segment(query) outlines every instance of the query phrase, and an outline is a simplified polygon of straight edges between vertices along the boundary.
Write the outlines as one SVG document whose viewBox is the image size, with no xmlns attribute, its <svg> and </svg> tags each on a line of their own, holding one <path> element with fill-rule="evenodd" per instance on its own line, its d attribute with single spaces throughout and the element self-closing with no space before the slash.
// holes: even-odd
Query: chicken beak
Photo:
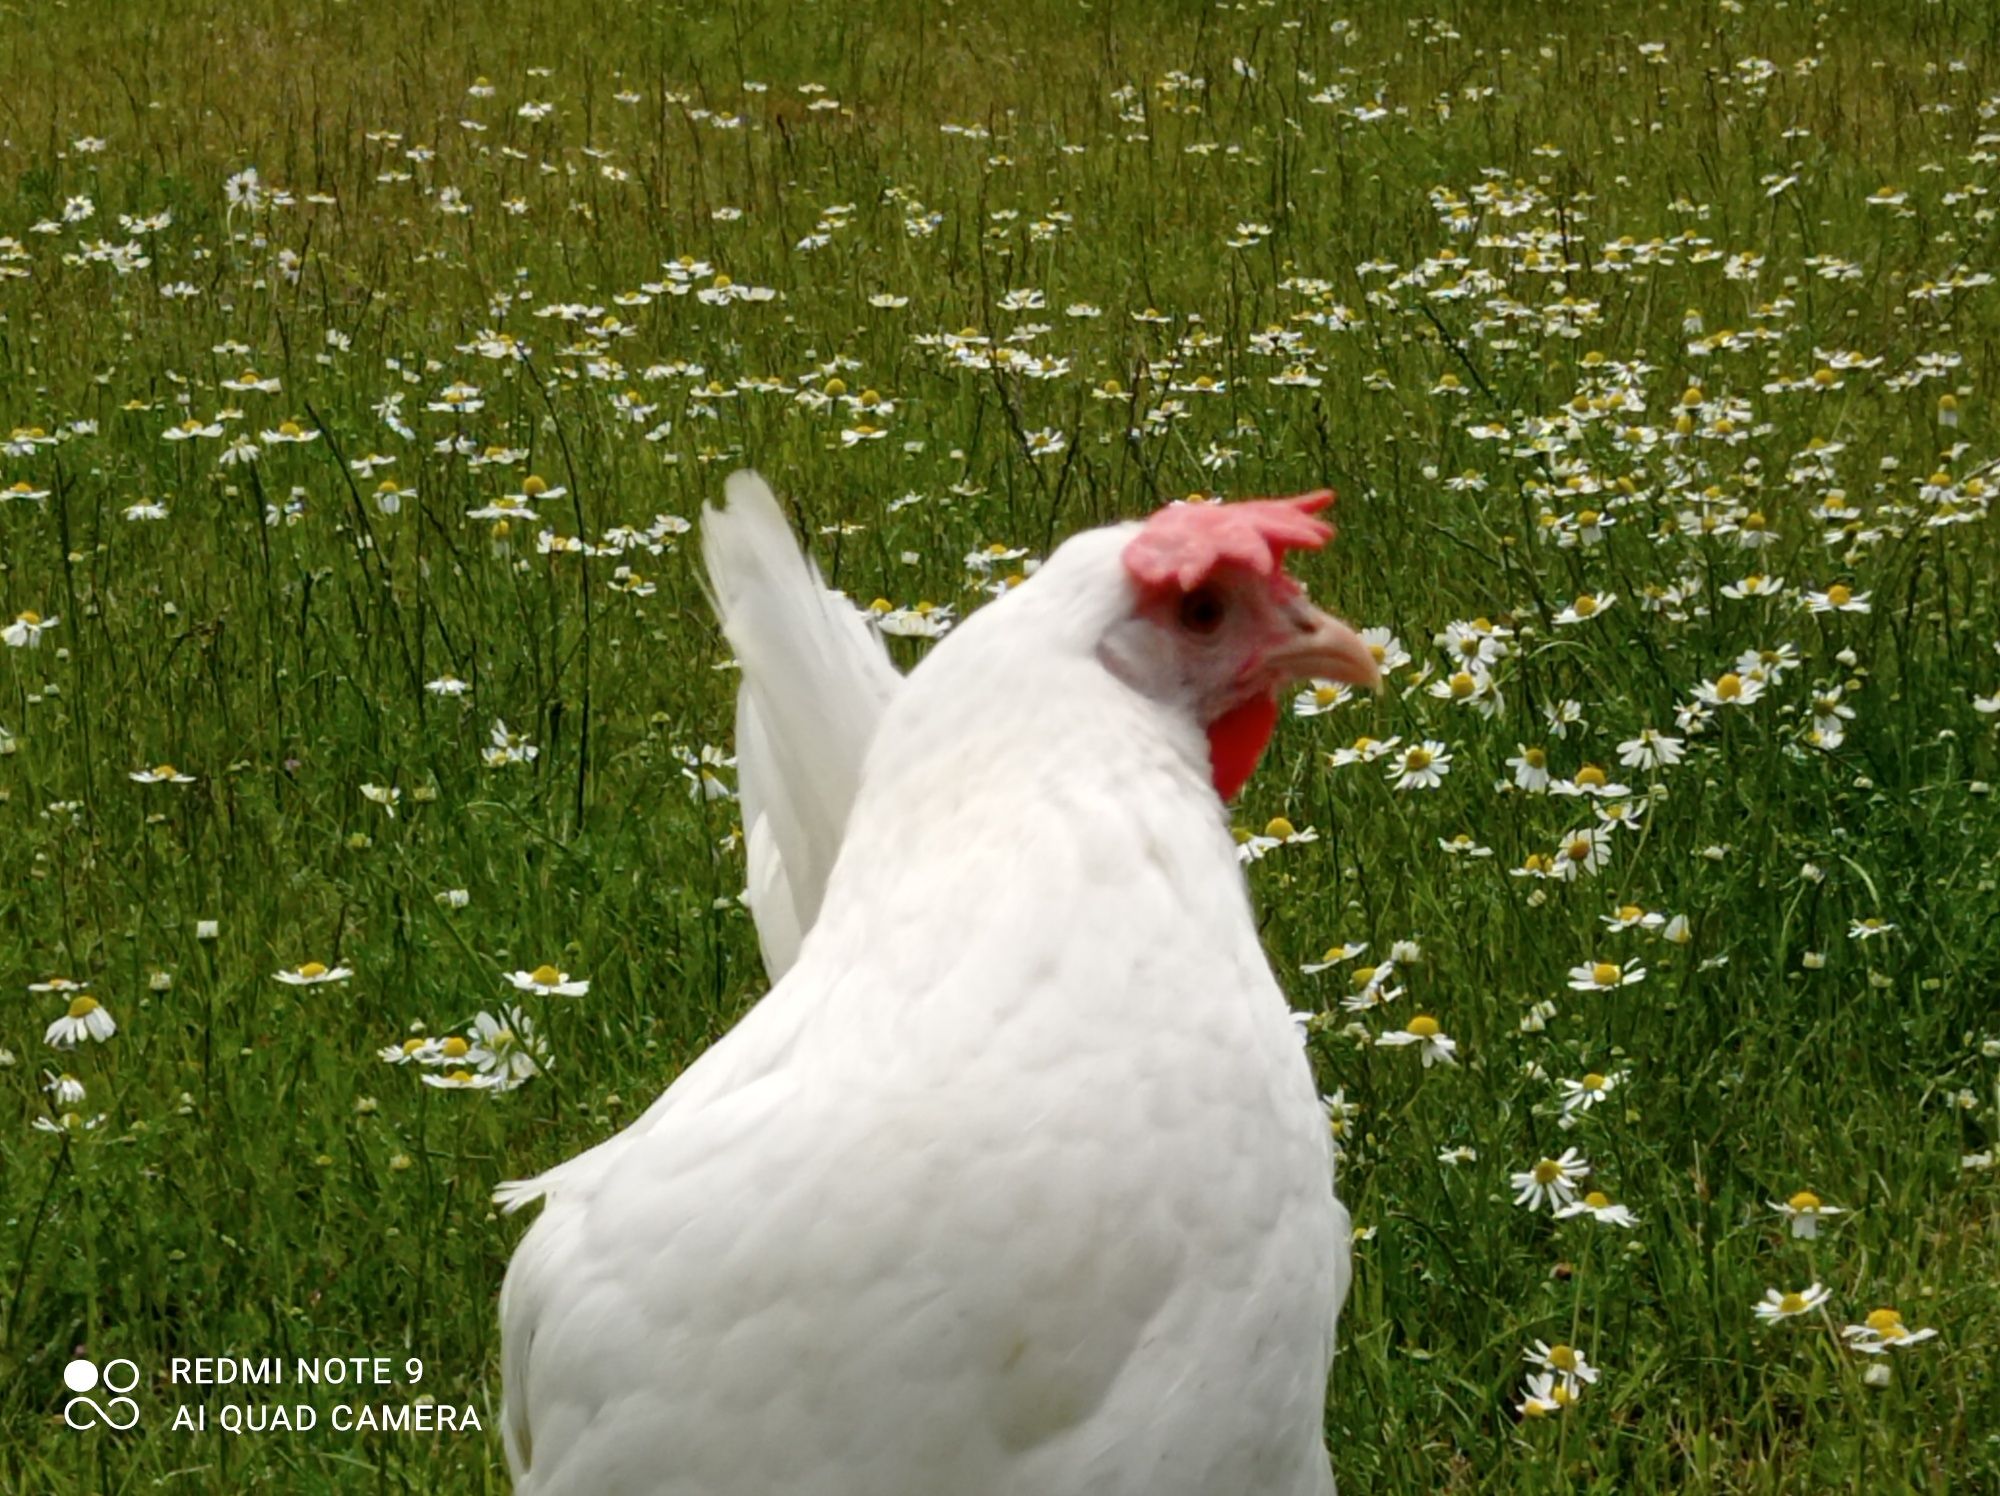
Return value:
<svg viewBox="0 0 2000 1496">
<path fill-rule="evenodd" d="M 1263 664 L 1274 689 L 1296 679 L 1326 679 L 1378 691 L 1382 688 L 1380 667 L 1373 651 L 1352 628 L 1299 597 L 1289 604 L 1285 612 L 1292 632 L 1266 655 Z"/>
</svg>

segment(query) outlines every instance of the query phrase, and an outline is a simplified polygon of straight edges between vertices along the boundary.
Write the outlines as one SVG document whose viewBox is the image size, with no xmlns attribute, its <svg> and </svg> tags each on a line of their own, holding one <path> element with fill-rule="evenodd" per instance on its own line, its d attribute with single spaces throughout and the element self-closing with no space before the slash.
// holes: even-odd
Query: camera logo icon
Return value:
<svg viewBox="0 0 2000 1496">
<path fill-rule="evenodd" d="M 67 1364 L 63 1372 L 64 1385 L 73 1395 L 64 1405 L 63 1416 L 70 1429 L 83 1430 L 95 1427 L 101 1422 L 109 1428 L 120 1431 L 132 1429 L 139 1422 L 140 1410 L 135 1400 L 127 1396 L 140 1382 L 140 1372 L 135 1363 L 127 1358 L 115 1358 L 106 1362 L 102 1368 L 88 1358 L 77 1358 Z M 88 1394 L 99 1388 L 100 1384 L 110 1396 L 102 1406 Z"/>
</svg>

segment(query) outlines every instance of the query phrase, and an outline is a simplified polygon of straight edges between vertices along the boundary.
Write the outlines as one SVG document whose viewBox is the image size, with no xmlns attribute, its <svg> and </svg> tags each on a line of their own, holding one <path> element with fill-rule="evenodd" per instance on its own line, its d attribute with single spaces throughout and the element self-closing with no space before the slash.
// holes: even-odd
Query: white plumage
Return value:
<svg viewBox="0 0 2000 1496">
<path fill-rule="evenodd" d="M 770 489 L 755 473 L 737 472 L 726 481 L 726 509 L 703 508 L 702 543 L 712 602 L 741 667 L 735 738 L 751 903 L 768 974 L 775 983 L 793 964 L 804 932 L 814 921 L 859 783 L 862 760 L 878 720 L 901 679 L 858 610 L 826 589 L 813 563 L 801 554 Z"/>
<path fill-rule="evenodd" d="M 745 672 L 738 741 L 746 801 L 776 852 L 752 888 L 768 961 L 787 972 L 760 1004 L 620 1135 L 502 1196 L 547 1201 L 516 1253 L 502 1295 L 506 1449 L 519 1491 L 537 1496 L 1082 1496 L 1326 1496 L 1333 1488 L 1321 1427 L 1335 1317 L 1347 1283 L 1348 1219 L 1333 1196 L 1329 1132 L 1297 1031 L 1260 947 L 1204 739 L 1207 655 L 1176 656 L 1178 623 L 1144 615 L 1128 524 L 1074 537 L 1026 584 L 972 616 L 903 682 L 845 604 L 823 591 L 760 482 L 731 482 L 729 512 L 706 517 L 711 586 Z M 1338 627 L 1278 589 L 1262 627 Z M 1373 670 L 1323 628 L 1311 638 L 1366 680 Z"/>
</svg>

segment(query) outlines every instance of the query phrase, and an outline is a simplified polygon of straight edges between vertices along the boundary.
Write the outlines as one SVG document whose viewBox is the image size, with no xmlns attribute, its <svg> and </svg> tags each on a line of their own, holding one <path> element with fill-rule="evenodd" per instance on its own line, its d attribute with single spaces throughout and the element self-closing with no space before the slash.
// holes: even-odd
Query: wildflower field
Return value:
<svg viewBox="0 0 2000 1496">
<path fill-rule="evenodd" d="M 1184 497 L 1338 489 L 1339 540 L 1297 569 L 1381 651 L 1385 692 L 1303 691 L 1233 815 L 1272 957 L 1308 1027 L 1358 1237 L 1326 1427 L 1344 1491 L 1964 1491 L 2000 1489 L 2000 605 L 1993 397 L 2000 20 L 1973 0 L 1519 4 L 766 3 L 20 6 L 0 35 L 0 1491 L 501 1491 L 495 1292 L 521 1224 L 488 1197 L 628 1121 L 762 992 L 729 758 L 734 675 L 701 593 L 695 524 L 739 465 L 768 475 L 836 585 L 874 612 L 902 664 L 1075 530 Z M 474 1408 L 479 1431 L 176 1431 L 176 1408 L 243 1397 L 172 1382 L 172 1358 L 393 1356 L 397 1382 L 366 1399 Z M 133 1362 L 137 1428 L 66 1426 L 71 1358 Z"/>
</svg>

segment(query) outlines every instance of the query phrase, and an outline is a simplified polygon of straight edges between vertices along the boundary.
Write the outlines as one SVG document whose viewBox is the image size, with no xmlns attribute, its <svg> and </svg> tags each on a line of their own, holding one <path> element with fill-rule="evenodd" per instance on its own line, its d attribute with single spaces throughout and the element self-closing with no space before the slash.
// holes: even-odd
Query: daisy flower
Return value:
<svg viewBox="0 0 2000 1496">
<path fill-rule="evenodd" d="M 1576 1198 L 1575 1183 L 1589 1174 L 1591 1165 L 1573 1147 L 1556 1158 L 1542 1157 L 1530 1170 L 1511 1173 L 1510 1186 L 1515 1192 L 1515 1203 L 1536 1210 L 1546 1204 L 1553 1210 L 1570 1203 Z"/>
<path fill-rule="evenodd" d="M 1299 968 L 1302 974 L 1311 975 L 1323 971 L 1365 952 L 1367 942 L 1339 943 L 1328 948 L 1317 962 L 1305 964 Z"/>
<path fill-rule="evenodd" d="M 402 792 L 400 788 L 380 786 L 370 783 L 364 783 L 359 786 L 360 792 L 366 800 L 381 805 L 389 818 L 395 818 L 396 806 L 400 799 Z"/>
<path fill-rule="evenodd" d="M 1436 740 L 1427 740 L 1405 750 L 1398 762 L 1391 765 L 1386 777 L 1395 791 L 1439 788 L 1451 765 L 1451 755 L 1446 744 Z"/>
<path fill-rule="evenodd" d="M 1396 964 L 1393 956 L 1379 965 L 1358 967 L 1349 975 L 1353 992 L 1342 999 L 1342 1007 L 1349 1011 L 1360 1012 L 1384 1005 L 1401 996 L 1404 989 L 1391 985 Z"/>
<path fill-rule="evenodd" d="M 1553 617 L 1553 623 L 1557 626 L 1571 625 L 1585 622 L 1600 616 L 1615 604 L 1617 597 L 1616 593 L 1596 594 L 1585 593 L 1578 596 Z"/>
<path fill-rule="evenodd" d="M 590 983 L 588 979 L 572 979 L 570 974 L 549 964 L 543 964 L 531 971 L 518 971 L 507 974 L 507 978 L 517 990 L 541 995 L 582 996 L 588 993 Z"/>
<path fill-rule="evenodd" d="M 1646 978 L 1646 969 L 1638 964 L 1636 957 L 1620 965 L 1605 961 L 1587 962 L 1571 968 L 1568 974 L 1570 989 L 1578 991 L 1600 991 L 1636 984 Z"/>
<path fill-rule="evenodd" d="M 1281 846 L 1314 842 L 1318 840 L 1318 833 L 1313 827 L 1297 828 L 1286 817 L 1271 818 L 1261 834 L 1239 834 L 1238 853 L 1239 861 L 1247 863 L 1260 860 L 1268 852 Z"/>
<path fill-rule="evenodd" d="M 1316 716 L 1332 710 L 1352 699 L 1353 692 L 1347 684 L 1314 679 L 1308 688 L 1300 691 L 1294 696 L 1292 704 L 1295 715 L 1303 717 Z"/>
<path fill-rule="evenodd" d="M 1569 1116 L 1589 1110 L 1600 1102 L 1624 1080 L 1624 1072 L 1601 1073 L 1589 1072 L 1579 1079 L 1563 1079 L 1558 1082 L 1563 1114 Z"/>
<path fill-rule="evenodd" d="M 1775 1288 L 1768 1288 L 1762 1301 L 1754 1305 L 1753 1309 L 1758 1318 L 1770 1323 L 1804 1314 L 1826 1302 L 1830 1295 L 1829 1290 L 1815 1281 L 1804 1290 L 1783 1292 Z"/>
<path fill-rule="evenodd" d="M 1697 685 L 1694 694 L 1703 705 L 1718 707 L 1725 706 L 1742 707 L 1754 703 L 1764 691 L 1764 681 L 1756 676 L 1747 676 L 1731 670 L 1722 674 L 1712 681 L 1704 681 Z"/>
<path fill-rule="evenodd" d="M 1720 589 L 1722 595 L 1732 600 L 1745 600 L 1757 597 L 1782 595 L 1785 590 L 1784 578 L 1758 574 L 1752 574 L 1734 582 L 1724 584 Z"/>
<path fill-rule="evenodd" d="M 1610 861 L 1612 831 L 1601 824 L 1570 832 L 1564 836 L 1549 859 L 1548 874 L 1570 882 L 1582 875 L 1595 874 Z"/>
<path fill-rule="evenodd" d="M 1820 614 L 1835 612 L 1866 613 L 1871 612 L 1870 593 L 1854 593 L 1847 585 L 1835 583 L 1822 592 L 1807 591 L 1804 595 L 1805 605 L 1811 613 Z"/>
<path fill-rule="evenodd" d="M 399 1043 L 386 1046 L 377 1051 L 378 1058 L 385 1063 L 400 1065 L 414 1063 L 429 1065 L 437 1062 L 441 1054 L 441 1041 L 431 1037 L 413 1036 Z"/>
<path fill-rule="evenodd" d="M 1582 704 L 1572 699 L 1564 699 L 1544 706 L 1543 713 L 1551 737 L 1566 739 L 1571 727 L 1580 728 L 1587 725 L 1584 720 Z"/>
<path fill-rule="evenodd" d="M 441 1089 L 467 1090 L 482 1089 L 498 1089 L 503 1087 L 503 1079 L 495 1072 L 475 1072 L 462 1067 L 442 1074 L 425 1074 L 422 1078 L 423 1084 Z"/>
<path fill-rule="evenodd" d="M 1599 1380 L 1600 1370 L 1590 1365 L 1582 1352 L 1566 1344 L 1551 1345 L 1537 1338 L 1532 1348 L 1524 1352 L 1524 1359 L 1539 1369 L 1553 1373 L 1566 1382 L 1592 1384 Z"/>
<path fill-rule="evenodd" d="M 519 1007 L 509 1007 L 497 1018 L 482 1010 L 473 1021 L 472 1053 L 481 1072 L 501 1077 L 495 1089 L 512 1090 L 538 1074 L 547 1056 L 546 1043 L 536 1033 L 531 1019 Z"/>
<path fill-rule="evenodd" d="M 1386 1032 L 1377 1037 L 1377 1047 L 1399 1047 L 1418 1045 L 1423 1068 L 1429 1069 L 1433 1064 L 1455 1065 L 1456 1041 L 1444 1034 L 1436 1020 L 1428 1015 L 1419 1014 L 1411 1019 L 1406 1029 Z"/>
<path fill-rule="evenodd" d="M 1851 939 L 1866 940 L 1883 936 L 1893 931 L 1897 927 L 1892 923 L 1872 916 L 1854 920 L 1851 924 L 1848 932 Z"/>
<path fill-rule="evenodd" d="M 1551 779 L 1547 764 L 1547 754 L 1543 748 L 1517 744 L 1517 755 L 1506 760 L 1507 766 L 1514 771 L 1514 785 L 1527 793 L 1543 793 L 1550 787 Z"/>
<path fill-rule="evenodd" d="M 1338 768 L 1355 763 L 1371 763 L 1393 751 L 1400 744 L 1400 737 L 1396 735 L 1382 741 L 1364 735 L 1357 738 L 1352 745 L 1334 750 L 1329 756 L 1330 766 Z"/>
<path fill-rule="evenodd" d="M 1552 782 L 1548 787 L 1551 794 L 1560 797 L 1588 796 L 1602 798 L 1619 798 L 1630 794 L 1630 787 L 1611 782 L 1603 769 L 1593 764 L 1585 764 L 1571 780 Z"/>
<path fill-rule="evenodd" d="M 497 768 L 519 763 L 531 763 L 539 756 L 539 748 L 528 741 L 525 735 L 510 732 L 503 720 L 495 719 L 491 727 L 490 746 L 482 750 L 482 760 L 488 768 Z"/>
<path fill-rule="evenodd" d="M 1841 1209 L 1824 1204 L 1816 1194 L 1808 1190 L 1800 1190 L 1781 1202 L 1768 1202 L 1770 1208 L 1788 1220 L 1791 1236 L 1801 1239 L 1813 1239 L 1817 1237 L 1821 1219 L 1843 1213 Z"/>
<path fill-rule="evenodd" d="M 308 986 L 341 981 L 353 975 L 352 969 L 342 966 L 329 967 L 317 961 L 307 961 L 296 967 L 282 970 L 273 974 L 275 979 L 286 984 L 296 986 Z"/>
<path fill-rule="evenodd" d="M 1666 923 L 1665 916 L 1645 910 L 1641 905 L 1620 905 L 1612 914 L 1600 916 L 1601 922 L 1611 929 L 1620 931 L 1634 928 L 1657 929 Z"/>
<path fill-rule="evenodd" d="M 1554 1211 L 1557 1219 L 1568 1219 L 1583 1215 L 1589 1215 L 1600 1224 L 1627 1229 L 1637 1226 L 1638 1220 L 1627 1206 L 1614 1203 L 1602 1191 L 1592 1191 Z"/>
<path fill-rule="evenodd" d="M 92 996 L 82 994 L 73 998 L 64 1014 L 49 1025 L 45 1032 L 45 1043 L 55 1048 L 66 1049 L 85 1039 L 102 1043 L 115 1034 L 117 1026 L 109 1012 Z"/>
<path fill-rule="evenodd" d="M 1411 664 L 1412 658 L 1408 650 L 1391 629 L 1384 627 L 1371 627 L 1360 630 L 1360 637 L 1374 659 L 1382 675 Z"/>
<path fill-rule="evenodd" d="M 171 764 L 161 764 L 154 767 L 130 772 L 128 776 L 132 781 L 145 784 L 162 783 L 186 784 L 194 782 L 194 777 L 181 772 Z"/>
<path fill-rule="evenodd" d="M 1911 1331 L 1905 1324 L 1899 1311 L 1892 1307 L 1881 1307 L 1870 1311 L 1862 1324 L 1849 1324 L 1842 1329 L 1842 1335 L 1856 1351 L 1871 1355 L 1882 1355 L 1893 1349 L 1903 1349 L 1936 1337 L 1939 1333 L 1933 1326 Z"/>
<path fill-rule="evenodd" d="M 44 618 L 34 611 L 23 611 L 17 615 L 13 622 L 0 628 L 0 640 L 14 648 L 39 648 L 43 633 L 60 622 L 59 616 Z"/>
<path fill-rule="evenodd" d="M 1552 1373 L 1531 1373 L 1525 1381 L 1523 1400 L 1515 1406 L 1522 1416 L 1529 1419 L 1549 1417 L 1561 1412 L 1576 1402 L 1579 1395 L 1570 1383 L 1558 1380 Z"/>
<path fill-rule="evenodd" d="M 1641 730 L 1638 736 L 1618 745 L 1618 759 L 1621 766 L 1649 771 L 1678 764 L 1684 756 L 1684 740 L 1663 734 L 1649 727 Z"/>
</svg>

